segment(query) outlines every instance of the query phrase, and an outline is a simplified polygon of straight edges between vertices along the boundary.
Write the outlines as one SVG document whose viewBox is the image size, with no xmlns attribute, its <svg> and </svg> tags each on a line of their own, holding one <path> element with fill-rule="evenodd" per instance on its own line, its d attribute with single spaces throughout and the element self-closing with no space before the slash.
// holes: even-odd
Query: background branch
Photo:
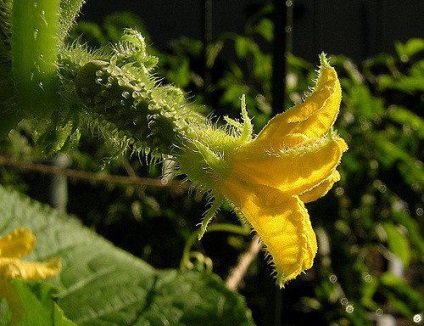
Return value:
<svg viewBox="0 0 424 326">
<path fill-rule="evenodd" d="M 251 242 L 247 251 L 240 255 L 238 264 L 232 269 L 228 277 L 225 282 L 227 287 L 232 290 L 237 290 L 239 287 L 250 265 L 256 257 L 262 248 L 262 244 L 258 236 L 254 236 Z"/>
<path fill-rule="evenodd" d="M 4 156 L 0 156 L 0 165 L 15 168 L 22 171 L 31 172 L 37 172 L 52 175 L 64 175 L 72 179 L 93 182 L 102 182 L 120 185 L 130 185 L 142 187 L 150 186 L 153 187 L 179 187 L 182 191 L 188 186 L 182 186 L 187 183 L 179 181 L 174 181 L 172 180 L 165 184 L 160 181 L 162 180 L 151 178 L 145 178 L 134 176 L 128 176 L 112 175 L 101 173 L 96 173 L 63 168 L 41 164 L 26 162 L 18 162 Z"/>
</svg>

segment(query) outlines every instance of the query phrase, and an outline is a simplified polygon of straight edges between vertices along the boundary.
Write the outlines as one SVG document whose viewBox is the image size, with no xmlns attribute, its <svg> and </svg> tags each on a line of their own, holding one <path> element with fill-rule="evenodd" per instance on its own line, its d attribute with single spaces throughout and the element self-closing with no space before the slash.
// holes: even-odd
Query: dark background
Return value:
<svg viewBox="0 0 424 326">
<path fill-rule="evenodd" d="M 316 0 L 312 1 L 304 0 L 294 0 L 293 15 L 293 54 L 309 61 L 316 61 L 317 55 L 323 51 L 332 54 L 342 54 L 358 61 L 382 52 L 393 52 L 393 44 L 397 41 L 403 42 L 412 37 L 424 37 L 424 0 Z M 88 0 L 83 9 L 81 19 L 100 22 L 104 16 L 113 12 L 126 10 L 131 11 L 140 16 L 152 37 L 153 46 L 164 48 L 170 40 L 183 36 L 187 36 L 202 39 L 202 32 L 203 0 L 124 0 Z M 263 5 L 264 1 L 250 0 L 213 0 L 212 11 L 213 20 L 212 29 L 212 37 L 216 37 L 224 32 L 231 32 L 242 33 L 247 20 Z"/>
</svg>

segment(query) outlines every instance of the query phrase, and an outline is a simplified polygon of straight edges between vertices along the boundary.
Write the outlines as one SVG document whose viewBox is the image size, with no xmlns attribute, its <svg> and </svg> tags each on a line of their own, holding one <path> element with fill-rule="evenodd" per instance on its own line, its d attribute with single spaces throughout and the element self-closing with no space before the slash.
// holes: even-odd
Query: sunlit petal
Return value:
<svg viewBox="0 0 424 326">
<path fill-rule="evenodd" d="M 304 225 L 305 229 L 304 230 L 307 241 L 306 244 L 307 244 L 305 256 L 303 258 L 303 270 L 306 270 L 311 268 L 313 264 L 314 259 L 317 252 L 317 242 L 315 233 L 313 229 L 308 215 L 304 220 L 305 224 Z"/>
<path fill-rule="evenodd" d="M 240 183 L 234 183 L 230 181 L 224 184 L 228 198 L 240 209 L 243 215 L 260 237 L 271 257 L 272 261 L 277 273 L 277 280 L 281 287 L 285 282 L 294 278 L 306 269 L 311 268 L 317 249 L 316 238 L 311 226 L 308 213 L 302 201 L 296 197 L 287 197 L 279 191 L 263 185 L 257 185 L 249 187 Z"/>
<path fill-rule="evenodd" d="M 278 148 L 282 149 L 291 147 L 312 139 L 317 139 L 328 133 L 335 121 L 337 117 L 341 100 L 341 87 L 335 70 L 331 67 L 322 55 L 319 76 L 316 85 L 315 90 L 306 98 L 304 102 L 296 105 L 285 112 L 274 117 L 268 124 L 259 134 L 255 140 L 249 144 L 252 150 L 261 148 L 266 150 Z"/>
<path fill-rule="evenodd" d="M 302 201 L 306 203 L 314 201 L 321 197 L 325 196 L 332 187 L 334 183 L 340 180 L 340 175 L 338 171 L 334 170 L 332 174 L 326 179 L 324 180 L 319 184 L 317 186 L 310 189 L 301 194 L 299 197 Z"/>
<path fill-rule="evenodd" d="M 242 180 L 247 183 L 254 184 L 263 184 L 280 190 L 286 195 L 298 195 L 316 186 L 329 177 L 340 162 L 343 153 L 347 148 L 346 144 L 343 139 L 336 137 L 332 138 L 325 137 L 320 140 L 307 146 L 302 146 L 290 151 L 275 153 L 257 152 L 253 152 L 249 154 L 242 152 L 236 153 L 232 159 L 234 166 L 229 177 Z"/>
</svg>

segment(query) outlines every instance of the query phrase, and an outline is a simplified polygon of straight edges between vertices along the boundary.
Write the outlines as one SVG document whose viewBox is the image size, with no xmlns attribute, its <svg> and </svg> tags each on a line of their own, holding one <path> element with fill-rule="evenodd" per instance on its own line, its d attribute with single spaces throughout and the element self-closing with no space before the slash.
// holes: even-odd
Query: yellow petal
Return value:
<svg viewBox="0 0 424 326">
<path fill-rule="evenodd" d="M 300 199 L 305 203 L 311 202 L 317 200 L 317 199 L 322 197 L 328 193 L 328 192 L 332 187 L 334 183 L 340 180 L 340 175 L 338 171 L 334 170 L 332 174 L 326 179 L 316 186 L 306 191 L 300 195 L 299 196 Z"/>
<path fill-rule="evenodd" d="M 306 270 L 311 268 L 313 264 L 314 259 L 317 252 L 317 241 L 315 233 L 313 229 L 308 215 L 307 218 L 304 219 L 305 223 L 305 231 L 307 242 L 307 248 L 303 261 L 303 270 Z"/>
<path fill-rule="evenodd" d="M 317 139 L 328 133 L 335 121 L 337 117 L 341 100 L 341 87 L 335 70 L 328 63 L 322 56 L 318 80 L 314 91 L 306 98 L 304 102 L 294 106 L 285 112 L 274 117 L 259 134 L 254 141 L 250 143 L 252 149 L 256 148 L 279 149 L 289 148 L 306 140 Z"/>
<path fill-rule="evenodd" d="M 12 258 L 0 258 L 0 277 L 10 278 L 35 279 L 45 279 L 57 275 L 61 270 L 61 264 L 59 259 L 53 258 L 46 262 L 30 262 Z"/>
<path fill-rule="evenodd" d="M 250 185 L 239 183 L 235 180 L 227 180 L 223 185 L 227 196 L 241 211 L 243 215 L 260 237 L 270 255 L 271 255 L 273 264 L 276 270 L 278 283 L 281 287 L 286 281 L 293 279 L 303 271 L 311 267 L 317 251 L 317 247 L 315 235 L 312 229 L 307 211 L 302 201 L 296 197 L 287 197 L 279 191 L 263 185 Z"/>
<path fill-rule="evenodd" d="M 325 137 L 307 146 L 299 146 L 295 149 L 289 151 L 277 153 L 255 152 L 250 152 L 240 151 L 234 154 L 231 160 L 233 167 L 228 177 L 235 179 L 239 179 L 250 184 L 262 184 L 278 189 L 288 196 L 297 195 L 302 193 L 316 186 L 329 177 L 340 162 L 343 152 L 348 148 L 343 139 L 336 137 L 331 138 Z"/>
<path fill-rule="evenodd" d="M 20 258 L 28 254 L 33 250 L 35 243 L 35 237 L 29 229 L 25 228 L 19 228 L 0 238 L 0 257 Z"/>
</svg>

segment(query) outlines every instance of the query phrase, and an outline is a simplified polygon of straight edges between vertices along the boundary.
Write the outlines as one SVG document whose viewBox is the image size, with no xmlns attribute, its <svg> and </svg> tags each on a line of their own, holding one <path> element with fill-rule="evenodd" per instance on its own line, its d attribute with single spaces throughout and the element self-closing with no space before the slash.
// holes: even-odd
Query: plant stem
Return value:
<svg viewBox="0 0 424 326">
<path fill-rule="evenodd" d="M 250 229 L 243 226 L 226 223 L 221 223 L 219 224 L 213 224 L 208 227 L 208 232 L 227 232 L 231 233 L 245 236 L 250 233 Z M 200 229 L 191 234 L 187 241 L 183 250 L 183 255 L 180 264 L 180 269 L 182 270 L 186 269 L 190 262 L 190 256 L 191 248 L 197 239 L 201 231 Z"/>
</svg>

